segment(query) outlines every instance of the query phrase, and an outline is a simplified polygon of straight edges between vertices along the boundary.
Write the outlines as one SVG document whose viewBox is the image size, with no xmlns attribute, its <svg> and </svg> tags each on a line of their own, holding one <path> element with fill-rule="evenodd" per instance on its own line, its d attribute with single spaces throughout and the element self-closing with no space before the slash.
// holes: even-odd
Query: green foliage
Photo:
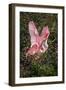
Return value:
<svg viewBox="0 0 66 90">
<path fill-rule="evenodd" d="M 59 73 L 57 73 L 58 66 L 57 68 L 58 59 L 57 52 L 58 54 L 57 45 L 58 47 L 57 42 L 58 44 L 57 39 L 57 35 L 58 31 L 56 30 L 58 30 L 57 23 L 58 22 L 57 19 L 57 14 L 41 13 L 33 13 L 29 12 L 31 13 L 25 12 L 20 12 L 20 77 L 31 77 L 46 76 L 55 76 Z M 42 54 L 38 57 L 41 57 L 36 60 L 37 55 L 36 55 L 32 57 L 27 57 L 26 59 L 26 53 L 28 49 L 29 48 L 31 43 L 30 42 L 30 37 L 28 29 L 28 25 L 29 21 L 31 21 L 32 19 L 35 23 L 39 33 L 41 32 L 43 27 L 47 25 L 48 25 L 50 33 L 49 39 L 48 40 L 48 44 L 49 46 L 47 51 L 43 54 Z"/>
</svg>

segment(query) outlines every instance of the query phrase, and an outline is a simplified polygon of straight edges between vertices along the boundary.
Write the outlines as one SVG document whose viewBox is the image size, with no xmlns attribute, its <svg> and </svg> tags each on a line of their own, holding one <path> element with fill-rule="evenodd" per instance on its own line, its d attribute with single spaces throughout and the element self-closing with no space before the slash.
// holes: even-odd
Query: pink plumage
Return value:
<svg viewBox="0 0 66 90">
<path fill-rule="evenodd" d="M 28 25 L 29 29 L 29 33 L 31 38 L 30 41 L 31 39 L 31 46 L 27 52 L 26 55 L 28 56 L 29 55 L 33 55 L 37 53 L 44 53 L 48 48 L 48 46 L 47 41 L 50 33 L 48 27 L 48 26 L 43 27 L 43 29 L 40 35 L 39 34 L 35 25 L 33 21 L 30 21 Z"/>
</svg>

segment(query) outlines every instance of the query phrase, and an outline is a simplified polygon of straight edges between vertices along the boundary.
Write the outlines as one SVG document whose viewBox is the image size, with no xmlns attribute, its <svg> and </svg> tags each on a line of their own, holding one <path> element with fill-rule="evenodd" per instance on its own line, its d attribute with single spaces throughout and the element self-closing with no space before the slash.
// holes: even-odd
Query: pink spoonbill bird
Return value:
<svg viewBox="0 0 66 90">
<path fill-rule="evenodd" d="M 43 27 L 42 31 L 40 35 L 39 34 L 35 25 L 33 21 L 30 21 L 28 25 L 29 29 L 28 27 L 29 31 L 29 32 L 31 39 L 30 37 L 31 43 L 31 45 L 26 54 L 26 56 L 30 55 L 28 56 L 33 55 L 37 53 L 43 53 L 48 49 L 48 45 L 47 41 L 50 33 L 49 30 L 48 26 Z"/>
</svg>

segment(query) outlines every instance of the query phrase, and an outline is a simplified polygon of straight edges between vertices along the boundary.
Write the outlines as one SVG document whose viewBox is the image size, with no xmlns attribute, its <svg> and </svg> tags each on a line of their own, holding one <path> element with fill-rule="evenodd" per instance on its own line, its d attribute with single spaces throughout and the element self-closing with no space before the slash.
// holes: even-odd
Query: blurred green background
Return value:
<svg viewBox="0 0 66 90">
<path fill-rule="evenodd" d="M 58 74 L 58 55 L 57 57 L 58 49 L 58 43 L 57 45 L 58 41 L 57 43 L 58 35 L 58 31 L 57 16 L 58 18 L 57 14 L 42 13 L 38 13 L 24 12 L 20 12 L 20 77 L 34 77 L 49 76 L 57 76 Z M 41 32 L 43 27 L 47 25 L 48 25 L 50 33 L 49 39 L 48 40 L 48 44 L 49 46 L 47 51 L 39 56 L 37 55 L 36 55 L 29 57 L 26 58 L 26 53 L 31 44 L 30 41 L 30 35 L 28 29 L 28 25 L 29 21 L 34 21 L 35 24 L 37 28 L 39 33 Z M 40 57 L 37 59 L 35 58 Z"/>
</svg>

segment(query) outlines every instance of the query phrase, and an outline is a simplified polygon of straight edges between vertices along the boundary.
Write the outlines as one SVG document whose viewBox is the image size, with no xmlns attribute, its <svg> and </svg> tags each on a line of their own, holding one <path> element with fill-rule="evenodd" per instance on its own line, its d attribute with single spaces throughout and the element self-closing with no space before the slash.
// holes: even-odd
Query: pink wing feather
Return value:
<svg viewBox="0 0 66 90">
<path fill-rule="evenodd" d="M 48 48 L 48 46 L 47 41 L 50 33 L 49 30 L 48 26 L 44 27 L 43 28 L 43 29 L 40 36 L 41 36 L 42 44 L 41 48 L 43 48 L 42 52 L 45 52 Z"/>
<path fill-rule="evenodd" d="M 28 51 L 27 50 L 26 56 L 31 55 L 33 55 L 38 52 L 39 48 L 38 47 L 37 39 L 39 36 L 38 32 L 35 25 L 33 21 L 30 21 L 28 25 L 29 25 L 29 32 L 31 39 L 31 46 Z"/>
<path fill-rule="evenodd" d="M 43 29 L 40 35 L 42 40 L 48 39 L 50 33 L 49 30 L 48 26 L 44 26 L 46 27 L 43 27 Z"/>
<path fill-rule="evenodd" d="M 31 38 L 31 46 L 34 46 L 32 45 L 37 44 L 36 39 L 37 36 L 39 36 L 37 29 L 33 21 L 30 21 L 29 24 L 29 31 Z"/>
</svg>

